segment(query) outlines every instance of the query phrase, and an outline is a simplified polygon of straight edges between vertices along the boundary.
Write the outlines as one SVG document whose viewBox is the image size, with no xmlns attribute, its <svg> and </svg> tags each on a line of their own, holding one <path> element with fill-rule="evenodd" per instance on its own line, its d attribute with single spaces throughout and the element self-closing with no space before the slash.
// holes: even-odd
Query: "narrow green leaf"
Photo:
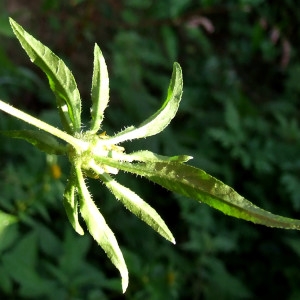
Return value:
<svg viewBox="0 0 300 300">
<path fill-rule="evenodd" d="M 101 159 L 101 163 L 129 172 L 145 177 L 169 190 L 197 200 L 206 204 L 228 215 L 239 218 L 259 224 L 271 227 L 300 230 L 300 220 L 294 219 L 273 214 L 258 207 L 240 195 L 230 187 L 217 179 L 211 176 L 202 170 L 191 166 L 174 162 L 131 163 L 123 162 L 118 162 L 112 159 L 106 157 Z"/>
<path fill-rule="evenodd" d="M 76 179 L 74 176 L 74 169 L 72 168 L 70 177 L 68 181 L 64 192 L 63 199 L 63 203 L 69 220 L 74 229 L 78 234 L 82 235 L 85 233 L 84 232 L 79 222 L 78 217 L 78 204 L 75 185 L 76 183 Z"/>
<path fill-rule="evenodd" d="M 64 146 L 60 143 L 59 144 L 58 140 L 51 135 L 43 131 L 27 130 L 10 130 L 8 131 L 0 131 L 0 133 L 10 137 L 12 138 L 16 138 L 23 139 L 30 143 L 34 146 L 36 147 L 40 150 L 49 154 L 53 154 L 60 155 L 65 154 L 66 150 Z"/>
<path fill-rule="evenodd" d="M 127 267 L 117 241 L 114 234 L 108 226 L 104 218 L 93 201 L 85 184 L 82 172 L 80 167 L 76 166 L 76 174 L 78 182 L 78 192 L 80 200 L 80 210 L 83 217 L 87 225 L 89 231 L 93 237 L 106 253 L 108 257 L 120 272 L 122 280 L 122 286 L 123 294 L 126 290 L 128 285 L 128 272 Z"/>
<path fill-rule="evenodd" d="M 130 161 L 150 162 L 167 161 L 172 161 L 180 163 L 184 163 L 193 158 L 190 156 L 185 155 L 171 156 L 172 157 L 160 155 L 147 150 L 140 150 L 142 151 L 133 152 L 129 154 L 124 154 L 124 159 Z"/>
<path fill-rule="evenodd" d="M 125 187 L 114 180 L 108 174 L 104 173 L 104 174 L 98 176 L 106 185 L 110 191 L 114 194 L 116 198 L 122 202 L 127 209 L 138 217 L 160 234 L 166 239 L 175 244 L 175 240 L 171 232 L 165 223 L 157 212 L 147 203 L 131 190 Z"/>
<path fill-rule="evenodd" d="M 104 110 L 106 109 L 109 99 L 109 80 L 107 68 L 103 55 L 98 45 L 95 43 L 94 52 L 94 65 L 92 81 L 92 87 L 91 92 L 92 104 L 91 113 L 92 119 L 90 132 L 95 133 L 99 130 L 104 117 Z"/>
<path fill-rule="evenodd" d="M 176 114 L 178 109 L 182 94 L 183 85 L 182 74 L 181 68 L 179 64 L 175 62 L 173 67 L 173 71 L 171 80 L 168 88 L 168 92 L 167 97 L 161 108 L 157 112 L 147 119 L 137 127 L 131 126 L 122 131 L 118 133 L 114 136 L 108 139 L 109 143 L 117 144 L 124 141 L 129 140 L 147 137 L 157 134 L 163 130 L 169 124 Z"/>
<path fill-rule="evenodd" d="M 56 97 L 57 103 L 64 128 L 68 133 L 80 132 L 81 124 L 81 101 L 79 92 L 74 78 L 71 72 L 64 62 L 47 47 L 24 30 L 20 25 L 10 18 L 10 23 L 13 30 L 20 43 L 30 58 L 32 62 L 38 66 L 47 75 L 50 86 Z"/>
</svg>

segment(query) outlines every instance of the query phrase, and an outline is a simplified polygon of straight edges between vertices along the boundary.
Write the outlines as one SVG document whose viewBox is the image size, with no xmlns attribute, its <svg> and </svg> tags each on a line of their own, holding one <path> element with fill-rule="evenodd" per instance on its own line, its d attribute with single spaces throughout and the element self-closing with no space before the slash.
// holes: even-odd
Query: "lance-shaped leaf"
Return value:
<svg viewBox="0 0 300 300">
<path fill-rule="evenodd" d="M 114 194 L 116 198 L 122 202 L 127 209 L 138 217 L 169 241 L 175 244 L 175 240 L 171 232 L 168 228 L 165 223 L 157 212 L 148 204 L 135 193 L 128 188 L 125 187 L 114 180 L 106 173 L 102 173 L 104 174 L 99 174 L 99 178 L 103 181 L 110 191 Z"/>
<path fill-rule="evenodd" d="M 30 143 L 42 151 L 43 151 L 49 154 L 53 154 L 60 155 L 65 154 L 66 150 L 65 146 L 60 143 L 59 143 L 57 139 L 51 135 L 43 131 L 27 130 L 9 130 L 7 131 L 0 131 L 0 133 L 10 137 L 15 138 L 23 139 Z"/>
<path fill-rule="evenodd" d="M 117 147 L 121 148 L 119 147 L 121 146 L 113 146 L 117 148 L 114 152 L 113 150 L 109 151 L 101 152 L 101 146 L 103 146 L 99 143 L 96 148 L 93 149 L 93 152 L 97 158 L 98 157 L 102 155 L 100 154 L 103 153 L 103 156 L 107 156 L 116 160 L 123 161 L 131 162 L 135 161 L 144 162 L 158 162 L 163 161 L 174 162 L 183 163 L 188 161 L 192 159 L 194 157 L 186 155 L 168 156 L 160 155 L 148 150 L 142 150 L 134 152 L 128 154 L 121 151 L 119 149 L 119 152 Z M 109 155 L 104 155 L 107 153 Z"/>
<path fill-rule="evenodd" d="M 104 218 L 93 201 L 85 184 L 82 172 L 79 166 L 76 166 L 76 174 L 78 183 L 77 187 L 80 201 L 80 209 L 82 216 L 86 223 L 89 231 L 93 237 L 106 253 L 108 257 L 120 272 L 122 280 L 122 286 L 123 294 L 126 290 L 128 285 L 128 272 L 127 267 L 117 241 L 114 234 L 109 227 L 106 222 Z"/>
<path fill-rule="evenodd" d="M 58 108 L 64 128 L 69 133 L 79 132 L 81 125 L 81 101 L 79 92 L 74 78 L 71 72 L 64 62 L 47 47 L 37 40 L 22 28 L 20 25 L 10 18 L 10 23 L 14 33 L 33 63 L 37 65 L 47 76 L 50 86 L 56 97 Z"/>
<path fill-rule="evenodd" d="M 300 230 L 300 220 L 294 219 L 273 214 L 258 207 L 240 195 L 233 189 L 227 185 L 200 169 L 187 165 L 174 162 L 169 162 L 135 163 L 119 162 L 106 157 L 100 159 L 102 164 L 106 164 L 113 167 L 145 177 L 154 182 L 172 191 L 207 204 L 212 207 L 228 215 L 250 221 L 254 223 L 272 227 Z"/>
<path fill-rule="evenodd" d="M 170 122 L 174 117 L 178 109 L 182 94 L 183 85 L 182 74 L 181 68 L 179 64 L 175 62 L 173 67 L 173 71 L 170 83 L 168 89 L 167 97 L 161 108 L 157 112 L 147 119 L 137 127 L 131 126 L 120 132 L 115 135 L 107 140 L 108 143 L 117 144 L 124 141 L 129 140 L 142 138 L 150 136 L 157 134 L 163 130 Z"/>
<path fill-rule="evenodd" d="M 74 169 L 72 166 L 71 174 L 66 186 L 65 191 L 63 197 L 63 203 L 69 220 L 74 229 L 78 234 L 82 235 L 85 233 L 84 232 L 79 222 L 78 217 L 78 204 L 75 183 L 76 185 L 76 178 L 74 173 Z"/>
<path fill-rule="evenodd" d="M 91 93 L 92 103 L 91 114 L 92 118 L 90 132 L 95 133 L 99 130 L 104 117 L 104 110 L 106 109 L 109 99 L 109 80 L 107 68 L 103 55 L 98 45 L 95 43 L 94 52 L 94 64 L 92 82 L 92 86 Z"/>
</svg>

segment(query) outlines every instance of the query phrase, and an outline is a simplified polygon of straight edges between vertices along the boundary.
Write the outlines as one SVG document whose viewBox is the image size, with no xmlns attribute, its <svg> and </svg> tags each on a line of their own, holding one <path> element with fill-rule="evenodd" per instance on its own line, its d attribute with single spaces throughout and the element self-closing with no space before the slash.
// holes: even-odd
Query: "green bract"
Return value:
<svg viewBox="0 0 300 300">
<path fill-rule="evenodd" d="M 168 189 L 207 204 L 229 215 L 263 225 L 274 227 L 290 229 L 300 229 L 300 221 L 272 214 L 256 206 L 241 196 L 230 187 L 200 169 L 184 164 L 193 157 L 185 155 L 167 157 L 145 150 L 129 153 L 119 144 L 125 141 L 148 137 L 161 132 L 175 116 L 182 96 L 183 84 L 181 66 L 174 62 L 173 71 L 166 98 L 159 110 L 139 125 L 128 127 L 113 136 L 107 136 L 102 128 L 104 113 L 109 101 L 109 83 L 107 67 L 101 51 L 96 44 L 94 50 L 94 63 L 91 93 L 92 104 L 90 128 L 86 132 L 81 125 L 81 104 L 80 95 L 74 78 L 71 72 L 61 59 L 48 48 L 29 34 L 19 25 L 10 18 L 11 26 L 20 43 L 32 61 L 43 70 L 48 78 L 51 89 L 55 95 L 62 124 L 64 131 L 54 127 L 0 101 L 0 109 L 42 130 L 16 130 L 1 132 L 11 137 L 21 138 L 26 140 L 41 150 L 51 154 L 66 155 L 71 163 L 71 170 L 63 197 L 63 202 L 68 218 L 74 229 L 80 235 L 84 234 L 78 214 L 80 212 L 88 230 L 120 272 L 122 279 L 122 288 L 124 293 L 128 285 L 128 272 L 123 256 L 116 239 L 101 213 L 92 199 L 85 182 L 85 176 L 101 180 L 120 202 L 129 210 L 169 241 L 175 244 L 175 239 L 165 223 L 154 209 L 130 189 L 118 183 L 113 177 L 121 170 L 142 176 Z M 16 221 L 14 216 L 8 215 L 0 212 L 3 227 L 7 224 Z"/>
</svg>

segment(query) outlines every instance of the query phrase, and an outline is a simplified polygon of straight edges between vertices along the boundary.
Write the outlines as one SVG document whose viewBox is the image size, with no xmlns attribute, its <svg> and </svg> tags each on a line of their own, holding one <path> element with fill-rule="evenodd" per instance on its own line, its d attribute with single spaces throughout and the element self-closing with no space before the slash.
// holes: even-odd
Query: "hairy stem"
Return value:
<svg viewBox="0 0 300 300">
<path fill-rule="evenodd" d="M 0 100 L 0 110 L 1 110 L 21 120 L 47 132 L 65 141 L 71 145 L 75 148 L 79 150 L 85 150 L 89 147 L 87 143 L 76 138 L 59 129 L 32 116 Z"/>
</svg>

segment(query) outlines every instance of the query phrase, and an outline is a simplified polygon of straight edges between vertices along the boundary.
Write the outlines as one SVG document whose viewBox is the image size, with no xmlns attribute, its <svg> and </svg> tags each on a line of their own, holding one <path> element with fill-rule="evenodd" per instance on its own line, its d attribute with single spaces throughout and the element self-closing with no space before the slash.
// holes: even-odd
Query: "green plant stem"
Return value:
<svg viewBox="0 0 300 300">
<path fill-rule="evenodd" d="M 59 129 L 32 116 L 8 104 L 1 100 L 0 101 L 0 110 L 1 110 L 21 120 L 47 132 L 65 141 L 71 145 L 78 150 L 86 150 L 88 147 L 88 143 L 87 143 L 76 138 Z"/>
</svg>

